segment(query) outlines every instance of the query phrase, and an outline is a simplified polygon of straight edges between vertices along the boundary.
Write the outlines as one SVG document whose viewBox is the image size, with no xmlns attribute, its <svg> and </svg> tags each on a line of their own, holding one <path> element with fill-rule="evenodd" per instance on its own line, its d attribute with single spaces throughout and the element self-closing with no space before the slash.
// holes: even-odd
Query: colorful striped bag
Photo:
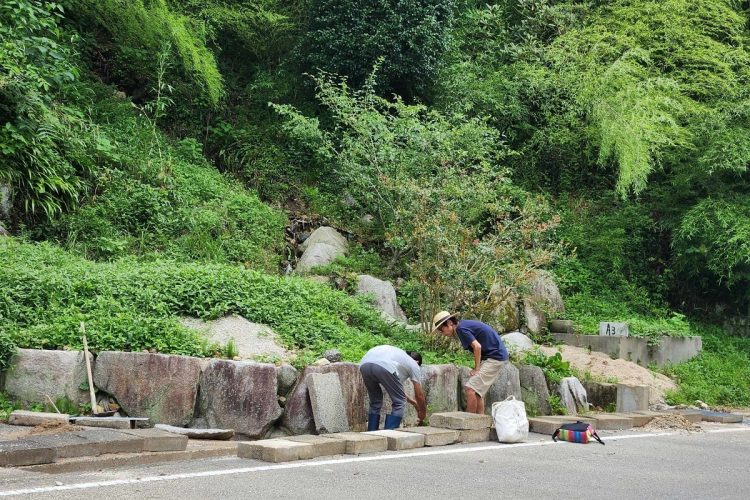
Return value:
<svg viewBox="0 0 750 500">
<path fill-rule="evenodd" d="M 573 442 L 586 444 L 591 441 L 592 438 L 603 445 L 605 444 L 600 438 L 594 429 L 590 424 L 578 421 L 575 423 L 569 423 L 561 425 L 558 429 L 556 429 L 552 437 L 553 441 L 557 441 L 558 438 L 563 441 Z"/>
</svg>

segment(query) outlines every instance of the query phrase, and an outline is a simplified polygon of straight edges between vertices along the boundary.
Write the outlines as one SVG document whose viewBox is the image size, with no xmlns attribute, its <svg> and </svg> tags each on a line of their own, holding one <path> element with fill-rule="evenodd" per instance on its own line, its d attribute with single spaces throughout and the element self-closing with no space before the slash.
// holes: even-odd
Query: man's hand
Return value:
<svg viewBox="0 0 750 500">
<path fill-rule="evenodd" d="M 407 402 L 413 406 L 417 407 L 417 403 L 416 400 L 413 399 L 406 396 Z"/>
<path fill-rule="evenodd" d="M 413 381 L 416 403 L 415 405 L 419 421 L 418 424 L 422 423 L 426 417 L 426 402 L 424 393 L 421 384 L 417 382 Z"/>
<path fill-rule="evenodd" d="M 473 376 L 479 373 L 479 368 L 474 369 L 470 370 L 470 376 Z"/>
</svg>

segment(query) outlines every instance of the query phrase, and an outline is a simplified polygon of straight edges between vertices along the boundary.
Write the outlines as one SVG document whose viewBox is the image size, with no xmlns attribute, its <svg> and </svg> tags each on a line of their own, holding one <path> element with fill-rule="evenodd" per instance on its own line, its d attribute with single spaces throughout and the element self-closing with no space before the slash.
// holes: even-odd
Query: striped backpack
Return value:
<svg viewBox="0 0 750 500">
<path fill-rule="evenodd" d="M 594 429 L 590 424 L 578 421 L 575 423 L 569 423 L 561 425 L 552 435 L 553 441 L 557 441 L 558 438 L 563 441 L 573 442 L 586 444 L 591 441 L 592 438 L 603 445 L 605 444 L 598 435 Z"/>
</svg>

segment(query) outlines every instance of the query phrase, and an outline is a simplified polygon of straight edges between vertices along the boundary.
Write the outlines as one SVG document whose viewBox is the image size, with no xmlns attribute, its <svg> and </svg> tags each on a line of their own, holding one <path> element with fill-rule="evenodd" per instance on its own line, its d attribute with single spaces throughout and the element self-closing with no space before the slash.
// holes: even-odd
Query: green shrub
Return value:
<svg viewBox="0 0 750 500">
<path fill-rule="evenodd" d="M 554 383 L 559 383 L 563 378 L 572 376 L 572 373 L 569 362 L 563 361 L 560 352 L 556 352 L 553 356 L 547 356 L 538 349 L 532 351 L 528 351 L 524 354 L 523 363 L 537 366 L 541 368 L 545 375 L 546 381 Z"/>
</svg>

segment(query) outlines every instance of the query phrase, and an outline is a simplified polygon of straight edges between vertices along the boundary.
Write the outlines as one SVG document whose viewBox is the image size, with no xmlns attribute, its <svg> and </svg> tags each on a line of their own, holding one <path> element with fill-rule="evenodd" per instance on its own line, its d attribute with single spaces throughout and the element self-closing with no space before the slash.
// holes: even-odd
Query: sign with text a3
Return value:
<svg viewBox="0 0 750 500">
<path fill-rule="evenodd" d="M 622 336 L 626 337 L 629 336 L 629 329 L 627 323 L 611 322 L 599 322 L 599 336 Z"/>
</svg>

